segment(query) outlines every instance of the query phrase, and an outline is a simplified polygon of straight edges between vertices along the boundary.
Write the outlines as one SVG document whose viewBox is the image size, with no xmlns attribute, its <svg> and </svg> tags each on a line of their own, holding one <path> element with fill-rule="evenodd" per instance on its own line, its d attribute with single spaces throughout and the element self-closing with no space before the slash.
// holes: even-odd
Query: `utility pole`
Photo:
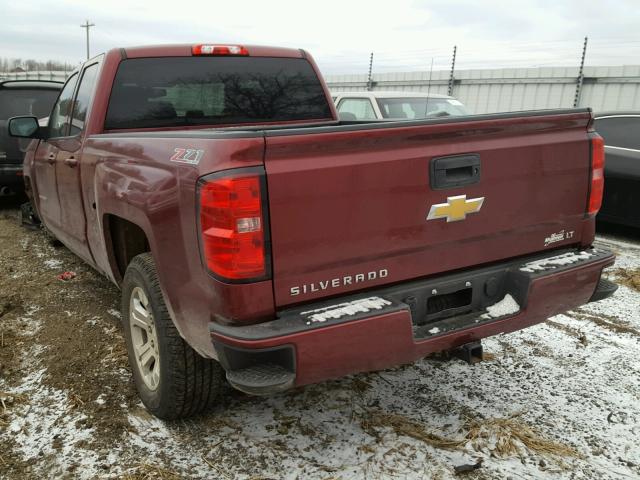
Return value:
<svg viewBox="0 0 640 480">
<path fill-rule="evenodd" d="M 578 107 L 580 102 L 581 94 L 584 78 L 584 66 L 587 47 L 588 37 L 585 36 L 584 41 L 581 60 L 577 82 L 576 92 L 575 93 L 573 106 Z"/>
<path fill-rule="evenodd" d="M 91 27 L 95 26 L 95 24 L 91 23 L 87 20 L 86 19 L 85 24 L 80 25 L 81 28 L 85 28 L 86 30 L 86 51 L 87 61 L 90 57 L 89 40 L 89 31 Z"/>
</svg>

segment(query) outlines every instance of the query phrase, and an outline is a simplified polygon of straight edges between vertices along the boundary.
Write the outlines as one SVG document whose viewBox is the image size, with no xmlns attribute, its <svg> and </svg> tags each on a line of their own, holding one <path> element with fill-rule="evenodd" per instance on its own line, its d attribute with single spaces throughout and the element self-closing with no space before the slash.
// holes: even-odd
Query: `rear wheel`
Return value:
<svg viewBox="0 0 640 480">
<path fill-rule="evenodd" d="M 214 360 L 203 358 L 188 345 L 179 334 L 170 317 L 163 299 L 153 259 L 151 253 L 144 253 L 135 257 L 127 268 L 122 287 L 122 309 L 125 339 L 135 384 L 143 403 L 150 412 L 162 419 L 175 419 L 193 415 L 213 406 L 219 397 L 224 381 L 223 368 Z"/>
</svg>

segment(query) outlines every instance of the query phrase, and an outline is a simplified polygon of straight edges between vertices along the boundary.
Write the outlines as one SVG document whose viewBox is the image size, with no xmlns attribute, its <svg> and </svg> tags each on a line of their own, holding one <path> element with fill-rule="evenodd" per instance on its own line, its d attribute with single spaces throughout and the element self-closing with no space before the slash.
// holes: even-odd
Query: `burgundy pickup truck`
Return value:
<svg viewBox="0 0 640 480">
<path fill-rule="evenodd" d="M 521 329 L 579 305 L 611 296 L 616 286 L 600 277 L 603 269 L 614 262 L 612 253 L 592 246 L 603 181 L 603 141 L 593 130 L 591 112 L 585 108 L 401 121 L 339 122 L 328 90 L 311 56 L 303 50 L 233 45 L 178 45 L 116 49 L 88 61 L 68 79 L 44 128 L 32 117 L 13 117 L 9 127 L 13 136 L 33 138 L 25 160 L 25 183 L 33 205 L 44 226 L 65 245 L 121 288 L 124 331 L 135 382 L 146 408 L 161 418 L 183 417 L 204 410 L 216 401 L 224 380 L 246 393 L 267 394 L 335 377 L 411 362 L 433 352 L 454 350 L 469 357 L 478 356 L 481 338 Z"/>
</svg>

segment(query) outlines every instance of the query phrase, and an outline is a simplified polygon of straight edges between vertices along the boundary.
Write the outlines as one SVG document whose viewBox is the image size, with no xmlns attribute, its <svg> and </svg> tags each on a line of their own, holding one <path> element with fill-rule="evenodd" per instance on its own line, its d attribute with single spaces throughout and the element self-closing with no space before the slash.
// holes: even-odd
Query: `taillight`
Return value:
<svg viewBox="0 0 640 480">
<path fill-rule="evenodd" d="M 587 214 L 590 216 L 596 215 L 601 207 L 603 194 L 604 182 L 604 169 L 605 157 L 604 142 L 603 138 L 594 133 L 591 136 L 591 180 L 589 194 Z"/>
<path fill-rule="evenodd" d="M 204 260 L 209 270 L 216 276 L 231 280 L 258 280 L 268 276 L 268 251 L 266 246 L 265 233 L 266 226 L 263 211 L 264 192 L 263 183 L 263 174 L 252 168 L 244 170 L 232 170 L 222 176 L 218 174 L 201 179 L 199 186 L 200 227 Z"/>
<path fill-rule="evenodd" d="M 219 45 L 201 44 L 192 46 L 192 55 L 197 56 L 225 55 L 230 56 L 248 56 L 249 52 L 245 47 L 237 45 Z"/>
</svg>

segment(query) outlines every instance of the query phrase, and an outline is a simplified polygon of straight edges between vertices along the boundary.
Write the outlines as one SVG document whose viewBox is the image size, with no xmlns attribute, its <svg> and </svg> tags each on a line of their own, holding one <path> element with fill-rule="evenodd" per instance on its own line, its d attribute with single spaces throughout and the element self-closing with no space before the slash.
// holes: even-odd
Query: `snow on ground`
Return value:
<svg viewBox="0 0 640 480">
<path fill-rule="evenodd" d="M 0 440 L 8 444 L 41 475 L 60 476 L 69 465 L 77 465 L 70 478 L 269 478 L 277 479 L 380 478 L 457 478 L 455 467 L 472 470 L 465 478 L 511 478 L 580 479 L 640 478 L 640 292 L 622 285 L 614 297 L 554 317 L 547 322 L 512 334 L 493 337 L 484 341 L 486 361 L 470 366 L 458 360 L 423 359 L 414 364 L 315 385 L 267 398 L 248 397 L 230 390 L 223 405 L 207 415 L 180 422 L 164 422 L 149 415 L 141 405 L 121 400 L 132 386 L 121 367 L 107 359 L 100 364 L 113 372 L 122 394 L 115 397 L 99 392 L 84 405 L 74 405 L 70 393 L 53 389 L 40 381 L 48 366 L 34 362 L 20 386 L 9 389 L 11 394 L 24 394 L 27 399 L 11 412 L 9 427 L 0 432 Z M 117 440 L 100 442 L 104 432 L 80 427 L 87 404 L 112 410 L 127 426 Z M 640 270 L 640 241 L 603 237 L 597 244 L 617 251 L 618 262 L 608 275 L 614 280 L 617 269 Z M 84 328 L 98 328 L 113 336 L 101 318 L 77 315 Z M 38 329 L 40 311 L 30 308 L 28 315 Z M 116 303 L 104 315 L 111 318 L 119 316 Z M 519 309 L 507 300 L 500 308 Z M 38 358 L 38 348 L 25 353 Z"/>
<path fill-rule="evenodd" d="M 77 473 L 78 478 L 94 479 L 97 473 L 92 466 L 96 456 L 94 452 L 77 448 L 78 443 L 88 443 L 92 438 L 93 430 L 79 427 L 86 419 L 86 415 L 77 411 L 68 392 L 46 386 L 43 381 L 48 369 L 40 361 L 41 355 L 48 347 L 29 341 L 42 327 L 42 321 L 37 318 L 40 307 L 31 305 L 18 320 L 22 326 L 20 336 L 24 350 L 20 359 L 20 368 L 26 373 L 21 384 L 2 393 L 2 399 L 5 404 L 9 402 L 15 405 L 15 410 L 6 426 L 6 430 L 11 438 L 14 450 L 18 451 L 25 460 L 36 464 L 35 473 L 47 476 L 58 476 L 69 472 L 71 465 L 75 462 L 83 463 L 88 467 Z M 56 460 L 47 463 L 46 469 L 38 468 L 38 460 L 52 457 Z M 0 378 L 0 392 L 5 383 Z"/>
<path fill-rule="evenodd" d="M 60 260 L 58 259 L 48 259 L 44 261 L 45 266 L 46 266 L 51 269 L 58 269 L 64 263 Z"/>
</svg>

